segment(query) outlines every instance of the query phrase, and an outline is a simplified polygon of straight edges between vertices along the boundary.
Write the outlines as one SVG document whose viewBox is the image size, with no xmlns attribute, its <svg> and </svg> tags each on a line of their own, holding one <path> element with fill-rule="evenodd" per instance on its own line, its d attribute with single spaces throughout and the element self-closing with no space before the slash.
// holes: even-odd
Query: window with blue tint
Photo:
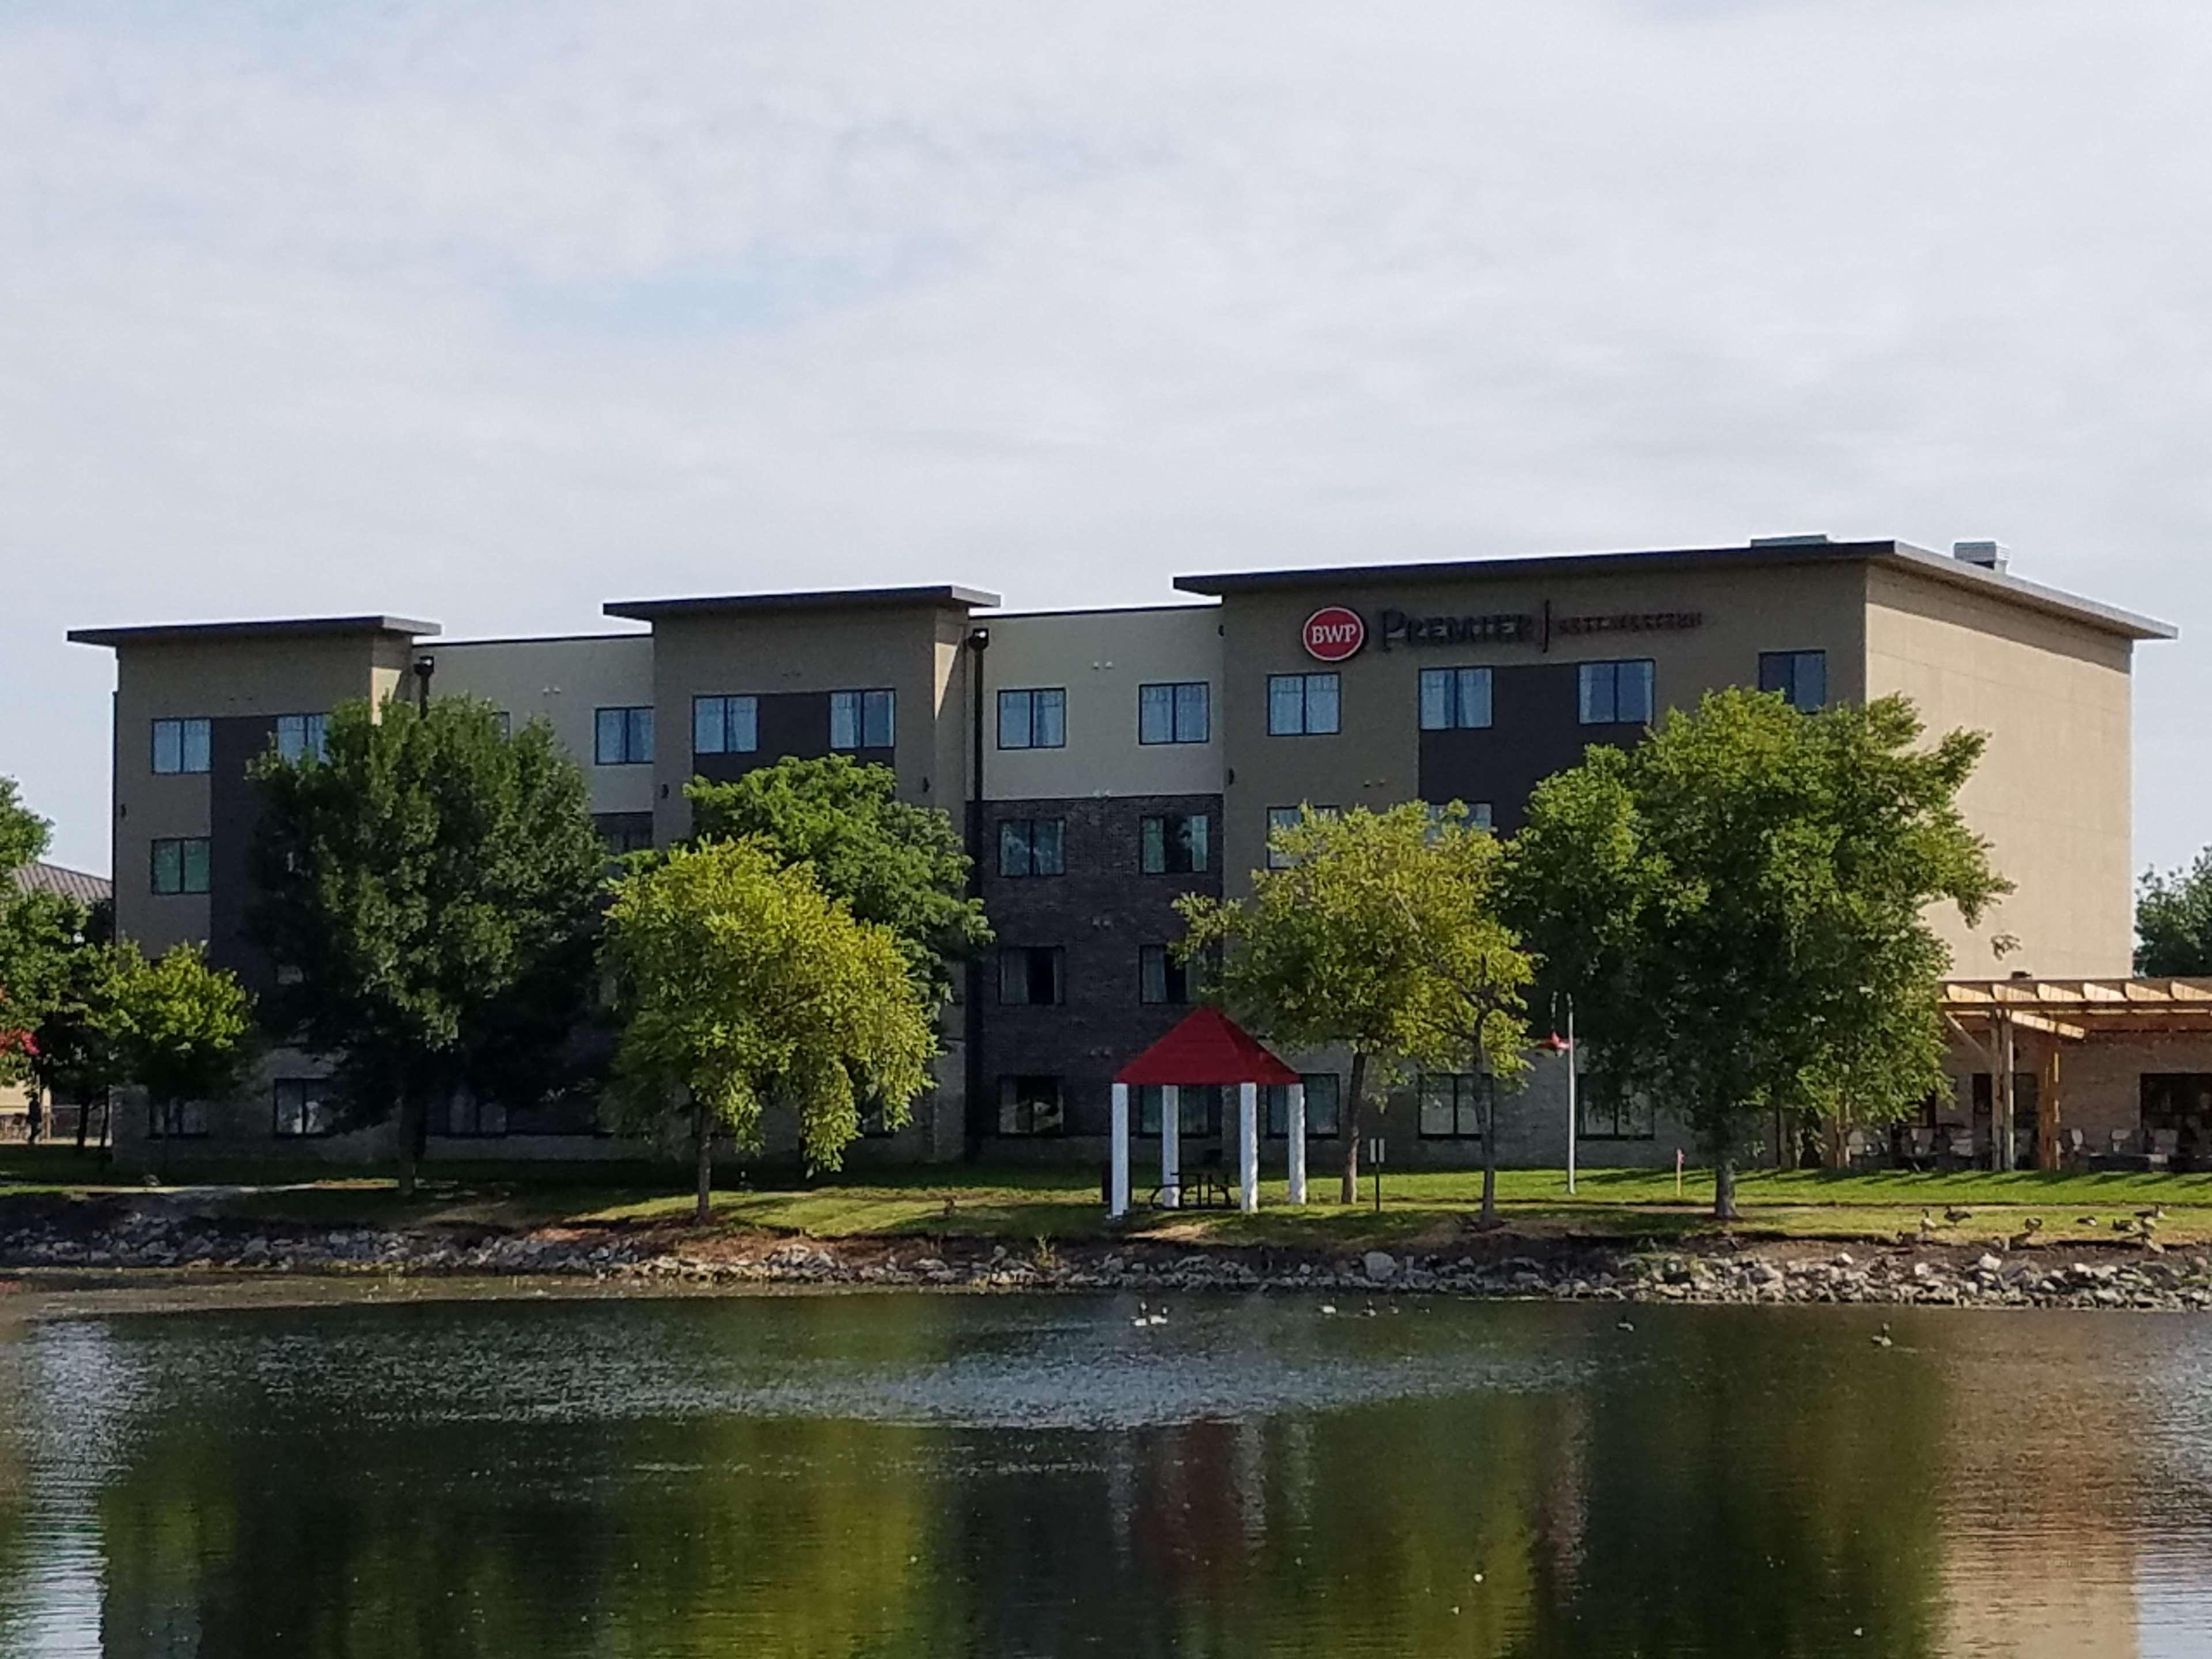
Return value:
<svg viewBox="0 0 2212 1659">
<path fill-rule="evenodd" d="M 155 839 L 151 844 L 151 891 L 157 896 L 202 895 L 210 891 L 210 843 L 207 837 Z"/>
<path fill-rule="evenodd" d="M 151 723 L 151 769 L 157 775 L 205 774 L 210 770 L 211 722 L 208 718 L 159 719 Z"/>
<path fill-rule="evenodd" d="M 1206 682 L 1144 684 L 1139 689 L 1139 742 L 1146 744 L 1206 743 L 1210 739 L 1209 690 Z"/>
<path fill-rule="evenodd" d="M 999 694 L 999 747 L 1006 750 L 1065 747 L 1065 690 L 1059 688 L 1001 690 Z"/>
<path fill-rule="evenodd" d="M 1065 872 L 1064 847 L 1065 819 L 1056 817 L 1004 819 L 1000 823 L 998 871 L 1002 877 L 1013 878 L 1057 876 Z"/>
<path fill-rule="evenodd" d="M 1489 831 L 1494 829 L 1493 803 L 1459 801 L 1449 804 L 1428 803 L 1425 809 L 1430 825 L 1430 838 L 1432 842 L 1438 838 L 1440 829 L 1455 805 L 1459 809 L 1458 820 L 1471 828 Z"/>
<path fill-rule="evenodd" d="M 1340 728 L 1340 676 L 1334 672 L 1270 676 L 1268 682 L 1269 734 L 1273 735 L 1312 735 L 1336 733 Z"/>
<path fill-rule="evenodd" d="M 1146 1005 L 1185 1006 L 1191 1001 L 1191 980 L 1187 966 L 1163 944 L 1139 946 L 1139 1000 Z"/>
<path fill-rule="evenodd" d="M 1340 1133 L 1340 1079 L 1336 1073 L 1304 1073 L 1300 1076 L 1305 1090 L 1305 1132 L 1307 1138 L 1334 1138 Z M 1267 1085 L 1261 1088 L 1266 1135 L 1276 1139 L 1287 1139 L 1289 1115 L 1289 1086 L 1283 1085 Z"/>
<path fill-rule="evenodd" d="M 326 759 L 327 716 L 320 714 L 282 715 L 276 719 L 276 745 L 280 757 L 289 763 L 310 757 L 318 762 Z"/>
<path fill-rule="evenodd" d="M 1004 947 L 1000 953 L 1000 1001 L 1011 1006 L 1056 1006 L 1065 1001 L 1064 950 L 1052 946 Z"/>
<path fill-rule="evenodd" d="M 1419 725 L 1421 730 L 1486 729 L 1492 725 L 1492 671 L 1487 667 L 1423 669 L 1419 682 Z"/>
<path fill-rule="evenodd" d="M 1764 692 L 1781 694 L 1792 707 L 1804 713 L 1816 712 L 1825 706 L 1827 693 L 1825 650 L 1760 653 L 1759 666 L 1759 689 Z"/>
<path fill-rule="evenodd" d="M 1315 817 L 1333 817 L 1340 815 L 1340 808 L 1335 805 L 1306 805 L 1296 807 L 1275 807 L 1267 810 L 1268 843 L 1267 852 L 1267 866 L 1271 869 L 1287 868 L 1293 861 L 1291 857 L 1279 850 L 1275 843 L 1278 833 L 1298 826 L 1310 811 Z"/>
<path fill-rule="evenodd" d="M 1629 724 L 1649 725 L 1653 718 L 1654 690 L 1654 664 L 1649 659 L 1583 663 L 1578 669 L 1578 712 L 1580 722 L 1585 725 Z"/>
<path fill-rule="evenodd" d="M 653 709 L 648 705 L 616 708 L 600 708 L 595 711 L 594 763 L 600 765 L 647 764 L 654 759 Z"/>
<path fill-rule="evenodd" d="M 1425 1139 L 1480 1139 L 1481 1133 L 1482 1086 L 1484 1079 L 1479 1075 L 1424 1073 L 1418 1078 L 1419 1134 Z"/>
<path fill-rule="evenodd" d="M 1143 873 L 1202 873 L 1210 869 L 1210 814 L 1194 813 L 1147 816 L 1140 819 L 1140 868 Z"/>
<path fill-rule="evenodd" d="M 694 697 L 693 752 L 696 755 L 750 753 L 757 750 L 758 699 L 751 695 L 720 695 Z"/>
<path fill-rule="evenodd" d="M 894 693 L 889 690 L 836 691 L 830 694 L 830 747 L 836 750 L 889 749 L 894 746 Z"/>
<path fill-rule="evenodd" d="M 1220 1134 L 1224 1112 L 1222 1087 L 1216 1085 L 1184 1085 L 1178 1089 L 1178 1136 L 1213 1137 Z M 1136 1133 L 1156 1136 L 1162 1132 L 1164 1093 L 1160 1085 L 1143 1085 L 1135 1087 Z"/>
</svg>

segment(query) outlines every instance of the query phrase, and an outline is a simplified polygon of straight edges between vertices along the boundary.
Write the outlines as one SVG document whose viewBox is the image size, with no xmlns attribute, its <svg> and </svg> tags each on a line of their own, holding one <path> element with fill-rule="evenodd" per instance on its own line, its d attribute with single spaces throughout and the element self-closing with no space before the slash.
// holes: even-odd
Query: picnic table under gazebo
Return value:
<svg viewBox="0 0 2212 1659">
<path fill-rule="evenodd" d="M 1159 1204 L 1180 1208 L 1182 1197 L 1180 1091 L 1184 1088 L 1235 1087 L 1239 1210 L 1249 1213 L 1259 1208 L 1259 1088 L 1264 1085 L 1285 1090 L 1290 1198 L 1294 1205 L 1306 1202 L 1304 1089 L 1300 1075 L 1216 1007 L 1200 1006 L 1121 1069 L 1112 1084 L 1109 1216 L 1124 1217 L 1130 1208 L 1130 1106 L 1132 1088 L 1158 1087 L 1161 1097 Z"/>
</svg>

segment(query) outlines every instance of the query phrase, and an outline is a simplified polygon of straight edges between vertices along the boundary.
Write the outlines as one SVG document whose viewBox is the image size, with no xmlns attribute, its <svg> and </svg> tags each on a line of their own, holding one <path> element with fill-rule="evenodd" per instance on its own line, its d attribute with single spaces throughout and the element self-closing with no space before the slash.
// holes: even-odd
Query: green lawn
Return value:
<svg viewBox="0 0 2212 1659">
<path fill-rule="evenodd" d="M 1966 1243 L 2017 1232 L 2035 1215 L 2044 1242 L 2112 1240 L 2114 1223 L 2155 1204 L 2167 1210 L 2157 1236 L 2168 1243 L 2212 1240 L 2212 1175 L 1800 1173 L 1747 1173 L 1739 1188 L 1744 1234 L 1844 1240 L 1918 1233 L 1923 1210 L 1934 1212 L 1939 1238 Z M 513 1228 L 574 1223 L 685 1222 L 691 1206 L 684 1170 L 674 1163 L 572 1166 L 483 1164 L 428 1165 L 417 1199 L 403 1206 L 388 1175 L 312 1165 L 194 1165 L 173 1173 L 176 1187 L 239 1186 L 204 1201 L 221 1212 L 258 1220 Z M 726 1181 L 714 1205 L 718 1224 L 818 1236 L 983 1237 L 1019 1242 L 1098 1237 L 1107 1231 L 1094 1177 L 1088 1170 L 981 1169 L 962 1166 L 859 1172 L 809 1182 L 789 1171 L 757 1171 Z M 1435 1247 L 1459 1235 L 1480 1201 L 1480 1171 L 1386 1172 L 1381 1214 L 1364 1180 L 1357 1207 L 1336 1206 L 1334 1174 L 1316 1172 L 1309 1207 L 1291 1210 L 1281 1179 L 1266 1181 L 1257 1217 L 1218 1211 L 1140 1212 L 1129 1231 L 1168 1239 L 1331 1249 L 1419 1240 Z M 1500 1201 L 1510 1226 L 1532 1234 L 1668 1238 L 1708 1229 L 1711 1178 L 1692 1170 L 1678 1193 L 1672 1171 L 1587 1170 L 1570 1199 L 1561 1170 L 1501 1171 Z M 0 1148 L 0 1218 L 19 1196 L 94 1200 L 145 1192 L 143 1182 L 118 1176 L 67 1147 Z M 1953 1206 L 1973 1212 L 1955 1225 L 1942 1219 Z"/>
</svg>

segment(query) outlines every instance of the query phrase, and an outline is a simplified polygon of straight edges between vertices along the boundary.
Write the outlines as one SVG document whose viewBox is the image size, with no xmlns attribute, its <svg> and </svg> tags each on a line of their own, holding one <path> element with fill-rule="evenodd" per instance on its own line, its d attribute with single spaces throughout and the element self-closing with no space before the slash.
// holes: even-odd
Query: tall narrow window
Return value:
<svg viewBox="0 0 2212 1659">
<path fill-rule="evenodd" d="M 1579 665 L 1578 714 L 1582 725 L 1629 724 L 1649 725 L 1653 718 L 1654 689 L 1654 664 L 1650 659 L 1588 663 Z"/>
<path fill-rule="evenodd" d="M 1147 945 L 1139 947 L 1140 1001 L 1148 1005 L 1184 1006 L 1191 1002 L 1190 977 L 1188 969 L 1164 945 Z"/>
<path fill-rule="evenodd" d="M 1006 947 L 1000 951 L 1000 999 L 1002 1004 L 1015 1006 L 1056 1005 L 1064 1001 L 1064 951 L 1059 946 Z"/>
<path fill-rule="evenodd" d="M 1140 819 L 1140 868 L 1144 873 L 1203 873 L 1210 869 L 1210 815 L 1204 813 L 1147 815 Z"/>
<path fill-rule="evenodd" d="M 999 747 L 1003 750 L 1065 747 L 1065 713 L 1066 694 L 1063 688 L 1000 690 L 999 696 Z"/>
<path fill-rule="evenodd" d="M 1224 1115 L 1221 1085 L 1182 1085 L 1178 1090 L 1178 1134 L 1182 1137 L 1209 1139 L 1220 1135 Z M 1164 1090 L 1158 1085 L 1139 1085 L 1135 1091 L 1137 1134 L 1155 1137 L 1161 1133 L 1164 1119 Z"/>
<path fill-rule="evenodd" d="M 1825 705 L 1827 694 L 1825 651 L 1761 653 L 1759 663 L 1759 688 L 1762 692 L 1780 693 L 1792 707 L 1804 713 L 1816 712 Z"/>
<path fill-rule="evenodd" d="M 206 718 L 155 720 L 151 726 L 151 770 L 158 775 L 205 774 L 210 770 L 211 722 Z"/>
<path fill-rule="evenodd" d="M 283 1138 L 321 1136 L 334 1133 L 337 1123 L 335 1103 L 327 1079 L 284 1078 L 274 1081 L 274 1135 Z"/>
<path fill-rule="evenodd" d="M 758 745 L 758 698 L 750 695 L 722 695 L 694 697 L 693 754 L 708 755 L 757 752 Z"/>
<path fill-rule="evenodd" d="M 1421 671 L 1419 684 L 1419 728 L 1425 731 L 1489 728 L 1492 724 L 1492 672 L 1489 667 L 1433 668 Z"/>
<path fill-rule="evenodd" d="M 1419 1133 L 1425 1139 L 1479 1139 L 1481 1133 L 1482 1078 L 1479 1075 L 1424 1073 L 1418 1078 Z"/>
<path fill-rule="evenodd" d="M 833 750 L 844 750 L 891 749 L 895 741 L 895 696 L 890 690 L 834 691 L 830 695 L 830 745 Z"/>
<path fill-rule="evenodd" d="M 1209 686 L 1204 682 L 1143 684 L 1139 689 L 1139 742 L 1146 744 L 1201 744 L 1210 740 Z"/>
<path fill-rule="evenodd" d="M 1060 1080 L 1057 1076 L 1025 1074 L 1000 1077 L 999 1133 L 1005 1135 L 1019 1136 L 1057 1135 L 1064 1130 L 1064 1113 Z"/>
<path fill-rule="evenodd" d="M 1305 1091 L 1305 1133 L 1309 1139 L 1336 1137 L 1340 1132 L 1340 1079 L 1337 1073 L 1303 1073 L 1300 1078 Z M 1288 1085 L 1267 1085 L 1262 1089 L 1266 1135 L 1276 1139 L 1287 1139 L 1289 1109 Z"/>
<path fill-rule="evenodd" d="M 1280 832 L 1297 828 L 1309 811 L 1316 817 L 1338 816 L 1341 809 L 1334 805 L 1313 805 L 1308 806 L 1269 808 L 1267 811 L 1267 865 L 1271 870 L 1288 867 L 1294 860 L 1277 847 L 1277 839 Z"/>
<path fill-rule="evenodd" d="M 210 892 L 210 844 L 207 837 L 155 839 L 151 844 L 151 891 L 159 896 L 202 895 Z"/>
<path fill-rule="evenodd" d="M 1335 672 L 1270 676 L 1268 682 L 1268 728 L 1271 735 L 1302 735 L 1334 734 L 1340 730 L 1340 678 Z"/>
<path fill-rule="evenodd" d="M 1018 878 L 1056 876 L 1065 873 L 1065 822 L 1064 818 L 1011 818 L 1000 821 L 998 872 L 1002 877 Z"/>
<path fill-rule="evenodd" d="M 599 708 L 595 712 L 594 762 L 599 765 L 650 764 L 654 757 L 654 710 L 649 706 Z"/>
<path fill-rule="evenodd" d="M 326 758 L 327 716 L 320 714 L 281 715 L 276 719 L 276 745 L 280 758 L 293 763 L 309 757 L 319 763 Z"/>
</svg>

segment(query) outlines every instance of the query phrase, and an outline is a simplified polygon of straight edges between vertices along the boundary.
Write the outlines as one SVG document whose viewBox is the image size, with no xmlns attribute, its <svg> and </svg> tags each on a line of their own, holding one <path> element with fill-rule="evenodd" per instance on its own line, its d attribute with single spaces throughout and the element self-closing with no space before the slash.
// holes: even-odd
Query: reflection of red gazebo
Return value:
<svg viewBox="0 0 2212 1659">
<path fill-rule="evenodd" d="M 1161 1202 L 1174 1208 L 1180 1201 L 1180 1091 L 1181 1087 L 1236 1086 L 1240 1209 L 1249 1213 L 1258 1208 L 1259 1085 L 1282 1085 L 1287 1092 L 1291 1202 L 1303 1204 L 1306 1198 L 1304 1088 L 1299 1075 L 1216 1007 L 1200 1006 L 1121 1069 L 1112 1085 L 1110 1215 L 1125 1216 L 1130 1205 L 1130 1087 L 1157 1086 L 1161 1090 Z"/>
</svg>

